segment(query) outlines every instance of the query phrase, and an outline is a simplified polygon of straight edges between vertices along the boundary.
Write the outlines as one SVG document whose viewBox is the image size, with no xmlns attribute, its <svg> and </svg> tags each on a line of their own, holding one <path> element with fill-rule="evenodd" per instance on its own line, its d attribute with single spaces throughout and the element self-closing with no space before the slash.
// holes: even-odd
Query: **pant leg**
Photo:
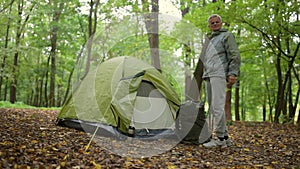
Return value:
<svg viewBox="0 0 300 169">
<path fill-rule="evenodd" d="M 216 136 L 219 137 L 223 137 L 226 135 L 228 135 L 227 130 L 225 112 L 226 90 L 226 80 L 225 78 L 215 77 L 211 77 L 210 80 L 211 94 L 210 106 L 210 110 L 213 116 L 214 120 L 213 124 L 214 124 L 216 131 Z"/>
</svg>

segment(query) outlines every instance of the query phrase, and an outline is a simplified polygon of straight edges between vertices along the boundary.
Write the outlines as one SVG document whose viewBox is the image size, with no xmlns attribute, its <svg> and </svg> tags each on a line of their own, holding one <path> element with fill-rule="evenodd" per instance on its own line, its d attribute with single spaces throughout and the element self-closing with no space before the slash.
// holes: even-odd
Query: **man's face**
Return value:
<svg viewBox="0 0 300 169">
<path fill-rule="evenodd" d="M 222 25 L 222 23 L 218 17 L 214 17 L 210 19 L 209 22 L 209 26 L 210 30 L 215 31 L 217 31 L 221 29 Z"/>
</svg>

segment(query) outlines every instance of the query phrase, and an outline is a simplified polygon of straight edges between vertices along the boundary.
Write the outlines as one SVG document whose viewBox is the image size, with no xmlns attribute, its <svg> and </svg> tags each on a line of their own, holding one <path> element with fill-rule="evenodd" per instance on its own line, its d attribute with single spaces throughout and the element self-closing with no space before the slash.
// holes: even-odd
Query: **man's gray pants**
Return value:
<svg viewBox="0 0 300 169">
<path fill-rule="evenodd" d="M 219 137 L 224 138 L 224 136 L 228 136 L 228 129 L 226 125 L 225 109 L 226 93 L 226 85 L 227 83 L 225 78 L 217 77 L 210 77 L 210 78 L 206 80 L 207 100 L 208 98 L 209 108 L 209 117 L 213 117 L 212 119 L 208 118 L 211 129 L 212 127 L 211 131 L 215 131 L 216 136 Z"/>
</svg>

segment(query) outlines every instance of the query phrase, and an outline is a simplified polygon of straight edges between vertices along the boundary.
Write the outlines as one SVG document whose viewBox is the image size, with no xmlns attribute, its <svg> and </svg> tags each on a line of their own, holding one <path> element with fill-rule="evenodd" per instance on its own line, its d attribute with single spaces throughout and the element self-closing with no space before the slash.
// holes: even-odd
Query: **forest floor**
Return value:
<svg viewBox="0 0 300 169">
<path fill-rule="evenodd" d="M 122 147 L 122 143 L 115 144 L 110 148 L 93 140 L 87 150 L 86 149 L 92 137 L 87 133 L 64 127 L 56 126 L 55 122 L 58 111 L 31 109 L 2 109 L 0 111 L 0 168 L 57 168 L 98 168 L 166 168 L 170 169 L 177 168 L 300 168 L 300 127 L 292 124 L 279 124 L 264 122 L 234 122 L 229 128 L 233 145 L 226 148 L 217 148 L 207 149 L 200 145 L 195 145 L 177 144 L 165 149 L 160 153 L 152 156 L 136 158 L 126 154 L 122 155 L 112 152 L 111 148 L 118 149 Z M 157 142 L 151 142 L 152 146 L 143 149 L 144 153 L 152 150 L 157 146 Z M 131 145 L 132 151 L 136 150 L 135 145 Z"/>
</svg>

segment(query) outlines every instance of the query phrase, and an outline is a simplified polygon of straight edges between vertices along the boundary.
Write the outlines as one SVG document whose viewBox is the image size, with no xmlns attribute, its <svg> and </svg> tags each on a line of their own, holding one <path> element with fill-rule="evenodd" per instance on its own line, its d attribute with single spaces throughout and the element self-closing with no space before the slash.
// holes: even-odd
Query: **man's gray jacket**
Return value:
<svg viewBox="0 0 300 169">
<path fill-rule="evenodd" d="M 214 77 L 222 77 L 226 78 L 230 75 L 238 76 L 239 71 L 240 67 L 240 55 L 238 47 L 233 34 L 229 32 L 225 29 L 220 29 L 219 31 L 213 32 L 209 41 L 207 48 L 206 48 L 204 53 L 201 57 L 202 63 L 203 61 L 204 69 L 203 78 Z"/>
</svg>

